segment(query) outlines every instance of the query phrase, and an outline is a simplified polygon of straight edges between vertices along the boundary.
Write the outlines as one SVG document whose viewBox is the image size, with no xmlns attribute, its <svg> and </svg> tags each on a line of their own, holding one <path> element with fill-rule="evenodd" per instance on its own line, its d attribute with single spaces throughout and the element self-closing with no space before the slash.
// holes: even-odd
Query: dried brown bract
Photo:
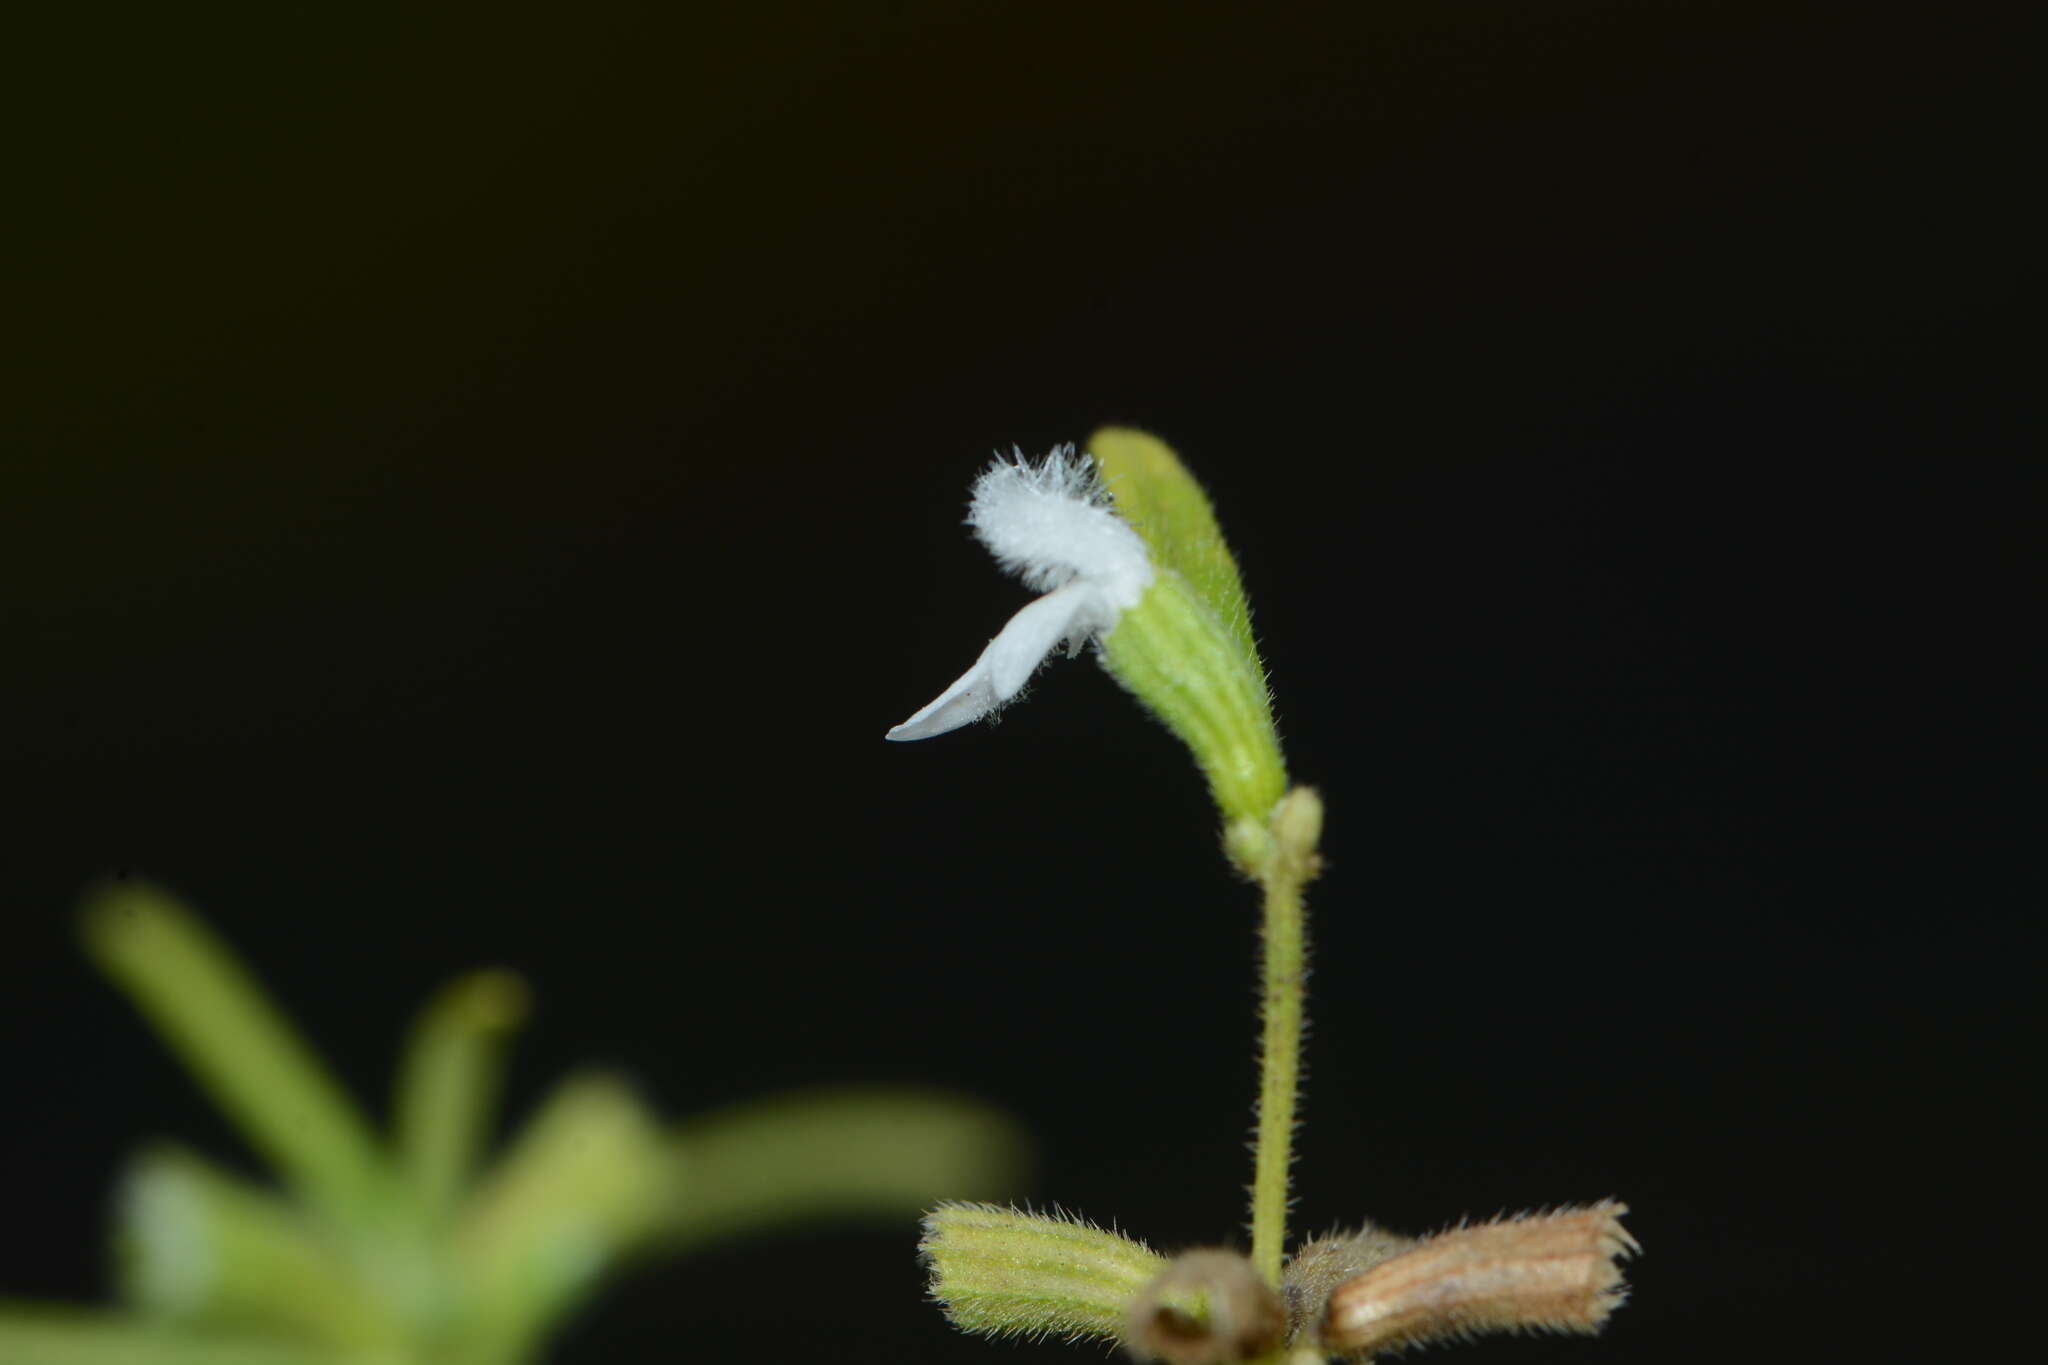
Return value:
<svg viewBox="0 0 2048 1365">
<path fill-rule="evenodd" d="M 1616 1261 L 1639 1248 L 1619 1221 L 1627 1206 L 1611 1200 L 1589 1206 L 1458 1228 L 1433 1236 L 1345 1281 L 1331 1291 L 1321 1322 L 1321 1345 L 1335 1355 L 1358 1356 L 1491 1332 L 1542 1331 L 1596 1333 L 1626 1293 Z"/>
</svg>

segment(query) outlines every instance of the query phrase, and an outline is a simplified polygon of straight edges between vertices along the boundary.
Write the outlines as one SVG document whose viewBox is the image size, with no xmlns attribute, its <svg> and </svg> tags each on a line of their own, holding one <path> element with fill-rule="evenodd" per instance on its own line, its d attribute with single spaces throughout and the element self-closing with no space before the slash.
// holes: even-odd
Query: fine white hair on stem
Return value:
<svg viewBox="0 0 2048 1365">
<path fill-rule="evenodd" d="M 1122 611 L 1136 605 L 1155 576 L 1142 538 L 1113 511 L 1093 462 L 1067 444 L 1034 464 L 1016 450 L 1008 461 L 999 457 L 975 482 L 967 522 L 1002 567 L 1045 595 L 1023 608 L 988 645 L 972 668 L 934 701 L 888 732 L 889 740 L 913 740 L 943 734 L 992 713 L 1018 693 L 1055 646 L 1064 644 L 1068 655 L 1113 629 Z"/>
</svg>

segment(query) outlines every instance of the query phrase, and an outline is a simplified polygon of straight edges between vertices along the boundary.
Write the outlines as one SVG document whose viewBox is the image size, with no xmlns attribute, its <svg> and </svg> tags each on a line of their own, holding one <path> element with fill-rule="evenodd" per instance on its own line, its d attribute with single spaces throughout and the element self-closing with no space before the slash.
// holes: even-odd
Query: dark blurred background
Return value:
<svg viewBox="0 0 2048 1365">
<path fill-rule="evenodd" d="M 2022 214 L 2039 166 L 2019 27 L 1944 6 L 1553 3 L 1280 8 L 964 4 L 300 9 L 99 13 L 21 36 L 9 426 L 0 466 L 0 719 L 9 807 L 0 967 L 5 1295 L 99 1296 L 105 1199 L 122 1154 L 157 1133 L 237 1157 L 236 1141 L 76 950 L 72 907 L 89 878 L 127 869 L 177 887 L 248 955 L 360 1093 L 381 1105 L 398 1033 L 427 991 L 472 964 L 520 967 L 540 1002 L 511 1079 L 515 1113 L 575 1063 L 615 1062 L 678 1116 L 788 1084 L 872 1080 L 956 1086 L 1009 1107 L 1041 1141 L 1036 1193 L 1170 1247 L 1239 1237 L 1252 1087 L 1252 894 L 1227 876 L 1192 765 L 1093 665 L 1055 666 L 1001 724 L 900 748 L 880 734 L 940 691 L 1023 600 L 959 526 L 968 480 L 994 449 L 1038 451 L 1115 420 L 1167 437 L 1210 486 L 1247 574 L 1295 772 L 1330 802 L 1296 1220 L 1315 1230 L 1367 1214 L 1411 1232 L 1499 1209 L 1622 1195 L 1645 1246 L 1634 1300 L 1600 1342 L 1488 1341 L 1466 1361 L 1919 1355 L 1936 1326 L 1902 1285 L 1938 1237 L 1971 1242 L 2031 1179 L 2009 1109 L 2037 1069 L 2016 1036 L 2040 977 L 2039 758 L 2025 648 L 2039 632 L 2038 226 Z M 923 1302 L 909 1226 L 811 1239 L 739 1247 L 625 1282 L 561 1341 L 562 1362 L 785 1358 L 1050 1363 L 1067 1351 L 956 1338 Z M 1945 1346 L 2000 1325 L 1942 1314 Z"/>
</svg>

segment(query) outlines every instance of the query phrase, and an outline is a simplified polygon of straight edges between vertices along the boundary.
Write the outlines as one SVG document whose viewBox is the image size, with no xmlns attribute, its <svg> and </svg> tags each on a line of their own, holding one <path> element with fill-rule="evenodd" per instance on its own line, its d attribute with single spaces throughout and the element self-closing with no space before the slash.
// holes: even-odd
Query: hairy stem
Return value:
<svg viewBox="0 0 2048 1365">
<path fill-rule="evenodd" d="M 1306 935 L 1303 887 L 1315 874 L 1322 813 L 1320 800 L 1311 788 L 1295 788 L 1276 806 L 1271 824 L 1273 844 L 1258 873 L 1264 891 L 1261 1085 L 1259 1094 L 1251 1213 L 1253 1265 L 1268 1284 L 1279 1287 L 1286 1240 L 1291 1144 L 1295 1123 L 1306 982 Z"/>
<path fill-rule="evenodd" d="M 1262 1057 L 1252 1205 L 1252 1261 L 1263 1279 L 1278 1286 L 1285 1242 L 1291 1145 L 1297 1098 L 1300 1042 L 1303 1021 L 1304 921 L 1300 884 L 1289 879 L 1271 878 L 1265 888 Z"/>
</svg>

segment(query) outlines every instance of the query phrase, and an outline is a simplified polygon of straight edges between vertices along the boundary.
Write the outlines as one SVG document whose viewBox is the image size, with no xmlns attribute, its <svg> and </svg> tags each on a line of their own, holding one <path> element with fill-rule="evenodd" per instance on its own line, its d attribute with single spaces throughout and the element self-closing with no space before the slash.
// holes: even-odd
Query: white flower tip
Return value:
<svg viewBox="0 0 2048 1365">
<path fill-rule="evenodd" d="M 992 695 L 977 666 L 939 697 L 887 732 L 885 738 L 892 741 L 907 741 L 931 738 L 968 725 L 995 710 L 1000 704 Z"/>
<path fill-rule="evenodd" d="M 1142 538 L 1113 511 L 1092 457 L 1076 454 L 1072 445 L 1057 447 L 1035 465 L 1016 451 L 1009 460 L 999 458 L 975 482 L 967 521 L 1001 565 L 1038 591 L 1049 591 L 1077 578 L 1092 580 L 1106 592 L 1119 610 L 1134 606 L 1152 580 L 1152 570 Z"/>
<path fill-rule="evenodd" d="M 890 740 L 916 740 L 943 734 L 989 715 L 1015 696 L 1057 645 L 1064 644 L 1070 653 L 1099 631 L 1113 623 L 1118 612 L 1095 584 L 1080 580 L 1031 602 L 1018 612 L 990 642 L 971 668 L 939 697 L 886 734 Z"/>
</svg>

